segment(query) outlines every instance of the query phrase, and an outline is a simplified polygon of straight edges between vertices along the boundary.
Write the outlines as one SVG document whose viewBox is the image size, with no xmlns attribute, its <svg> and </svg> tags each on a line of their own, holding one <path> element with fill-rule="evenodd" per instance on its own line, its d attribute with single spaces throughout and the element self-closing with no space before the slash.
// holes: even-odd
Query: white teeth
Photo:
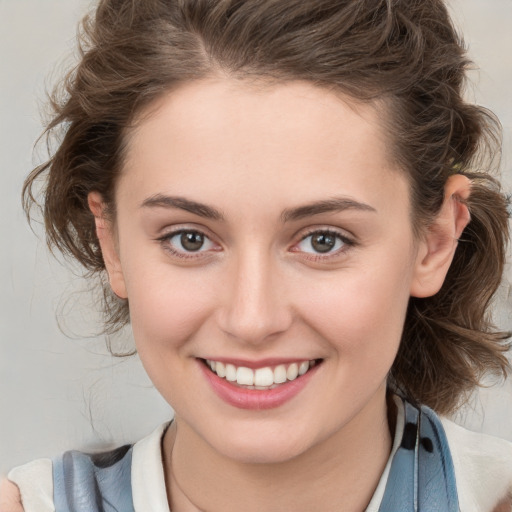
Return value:
<svg viewBox="0 0 512 512">
<path fill-rule="evenodd" d="M 254 385 L 254 372 L 252 369 L 244 367 L 238 367 L 236 371 L 236 380 L 238 384 L 250 386 Z"/>
<path fill-rule="evenodd" d="M 225 377 L 226 375 L 226 369 L 225 365 L 221 362 L 216 362 L 216 367 L 215 371 L 219 377 Z"/>
<path fill-rule="evenodd" d="M 218 361 L 206 360 L 207 365 L 220 377 L 225 379 L 231 382 L 235 382 L 239 385 L 248 387 L 251 389 L 265 390 L 295 379 L 300 376 L 304 375 L 309 369 L 315 366 L 316 360 L 304 361 L 297 363 L 285 364 L 278 365 L 273 369 L 270 367 L 265 367 L 254 370 L 247 367 L 237 367 L 232 364 L 226 364 Z"/>
<path fill-rule="evenodd" d="M 309 368 L 310 364 L 309 365 L 309 361 L 305 361 L 301 363 L 299 367 L 298 374 L 301 375 L 305 374 Z M 219 364 L 218 362 L 217 365 Z M 217 367 L 218 369 L 218 366 Z"/>
<path fill-rule="evenodd" d="M 237 380 L 236 373 L 237 375 L 237 371 L 235 366 L 231 364 L 227 364 L 225 368 L 226 372 L 225 378 L 229 381 L 233 382 Z"/>
<path fill-rule="evenodd" d="M 271 386 L 274 382 L 274 374 L 271 368 L 267 367 L 255 370 L 255 374 L 254 381 L 255 386 L 265 387 L 266 386 Z"/>
<path fill-rule="evenodd" d="M 277 384 L 286 382 L 287 379 L 286 372 L 287 374 L 285 365 L 279 365 L 275 368 L 274 373 L 274 382 Z"/>
<path fill-rule="evenodd" d="M 287 380 L 294 380 L 297 378 L 298 374 L 298 367 L 297 363 L 292 363 L 288 368 L 286 374 Z"/>
</svg>

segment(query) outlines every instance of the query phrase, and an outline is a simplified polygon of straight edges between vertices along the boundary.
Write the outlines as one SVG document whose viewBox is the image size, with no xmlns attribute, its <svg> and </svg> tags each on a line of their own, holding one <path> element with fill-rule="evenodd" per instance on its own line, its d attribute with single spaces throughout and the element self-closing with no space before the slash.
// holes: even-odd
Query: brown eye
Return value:
<svg viewBox="0 0 512 512">
<path fill-rule="evenodd" d="M 194 252 L 199 250 L 203 247 L 204 243 L 204 235 L 198 232 L 183 232 L 180 236 L 180 242 L 182 247 L 187 251 Z"/>
<path fill-rule="evenodd" d="M 319 230 L 310 233 L 306 236 L 297 244 L 296 248 L 303 253 L 322 255 L 336 254 L 348 246 L 354 245 L 352 241 L 341 234 L 337 232 L 328 230 Z"/>
<path fill-rule="evenodd" d="M 165 235 L 158 239 L 166 250 L 169 251 L 176 256 L 187 257 L 185 256 L 193 257 L 194 252 L 197 257 L 213 250 L 217 250 L 216 246 L 209 237 L 200 231 L 192 230 L 179 230 Z"/>
<path fill-rule="evenodd" d="M 311 236 L 311 245 L 313 249 L 317 252 L 322 253 L 326 253 L 331 251 L 335 247 L 336 243 L 336 236 L 329 233 L 317 233 Z"/>
</svg>

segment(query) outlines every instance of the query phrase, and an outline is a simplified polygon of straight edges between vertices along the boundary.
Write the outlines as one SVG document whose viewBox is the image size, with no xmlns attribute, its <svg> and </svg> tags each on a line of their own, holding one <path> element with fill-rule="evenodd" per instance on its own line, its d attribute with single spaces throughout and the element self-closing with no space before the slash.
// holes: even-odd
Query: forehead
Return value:
<svg viewBox="0 0 512 512">
<path fill-rule="evenodd" d="M 405 191 L 403 174 L 398 171 L 389 154 L 389 144 L 380 122 L 381 110 L 370 104 L 361 104 L 326 89 L 302 82 L 257 86 L 241 81 L 213 79 L 183 85 L 162 97 L 139 117 L 137 125 L 128 135 L 127 152 L 119 189 L 134 201 L 144 195 L 175 192 L 207 201 L 220 197 L 224 199 L 228 189 L 230 195 L 259 195 L 264 198 L 299 203 L 330 195 L 356 196 L 364 202 L 376 201 L 385 192 L 398 193 L 397 186 Z M 124 185 L 131 184 L 132 195 Z"/>
</svg>

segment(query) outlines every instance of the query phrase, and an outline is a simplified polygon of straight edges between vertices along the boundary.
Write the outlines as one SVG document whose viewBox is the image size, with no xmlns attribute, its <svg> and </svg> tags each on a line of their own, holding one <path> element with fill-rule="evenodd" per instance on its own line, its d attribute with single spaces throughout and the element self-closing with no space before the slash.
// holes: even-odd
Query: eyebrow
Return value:
<svg viewBox="0 0 512 512">
<path fill-rule="evenodd" d="M 323 200 L 297 207 L 284 210 L 281 215 L 281 219 L 283 223 L 300 220 L 304 218 L 324 213 L 330 213 L 341 212 L 347 210 L 356 210 L 376 213 L 376 209 L 369 205 L 349 198 L 341 197 L 336 197 L 327 200 Z M 214 207 L 179 196 L 170 196 L 158 194 L 145 199 L 140 206 L 146 208 L 158 207 L 179 209 L 184 210 L 204 218 L 219 221 L 225 221 L 224 215 Z"/>
<path fill-rule="evenodd" d="M 324 213 L 332 213 L 341 212 L 347 210 L 356 210 L 375 213 L 378 211 L 371 206 L 365 203 L 359 202 L 350 198 L 342 197 L 336 197 L 331 199 L 314 202 L 303 206 L 284 210 L 281 216 L 283 222 L 295 221 L 300 220 L 306 217 L 312 216 Z"/>
<path fill-rule="evenodd" d="M 141 207 L 157 207 L 172 208 L 184 210 L 204 218 L 219 221 L 224 221 L 224 216 L 220 211 L 210 206 L 178 196 L 170 196 L 159 194 L 152 196 L 143 201 Z"/>
</svg>

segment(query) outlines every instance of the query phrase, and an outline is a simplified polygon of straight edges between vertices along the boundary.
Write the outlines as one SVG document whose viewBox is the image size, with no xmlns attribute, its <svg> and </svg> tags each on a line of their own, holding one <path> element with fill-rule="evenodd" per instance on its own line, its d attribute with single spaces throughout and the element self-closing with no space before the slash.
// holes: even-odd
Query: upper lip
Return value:
<svg viewBox="0 0 512 512">
<path fill-rule="evenodd" d="M 238 367 L 245 367 L 253 369 L 268 367 L 272 367 L 280 365 L 286 365 L 294 363 L 300 363 L 305 361 L 318 360 L 318 358 L 302 358 L 298 357 L 292 358 L 287 357 L 285 358 L 268 358 L 257 360 L 252 360 L 233 358 L 218 357 L 213 356 L 211 357 L 201 358 L 226 364 L 231 364 Z"/>
</svg>

